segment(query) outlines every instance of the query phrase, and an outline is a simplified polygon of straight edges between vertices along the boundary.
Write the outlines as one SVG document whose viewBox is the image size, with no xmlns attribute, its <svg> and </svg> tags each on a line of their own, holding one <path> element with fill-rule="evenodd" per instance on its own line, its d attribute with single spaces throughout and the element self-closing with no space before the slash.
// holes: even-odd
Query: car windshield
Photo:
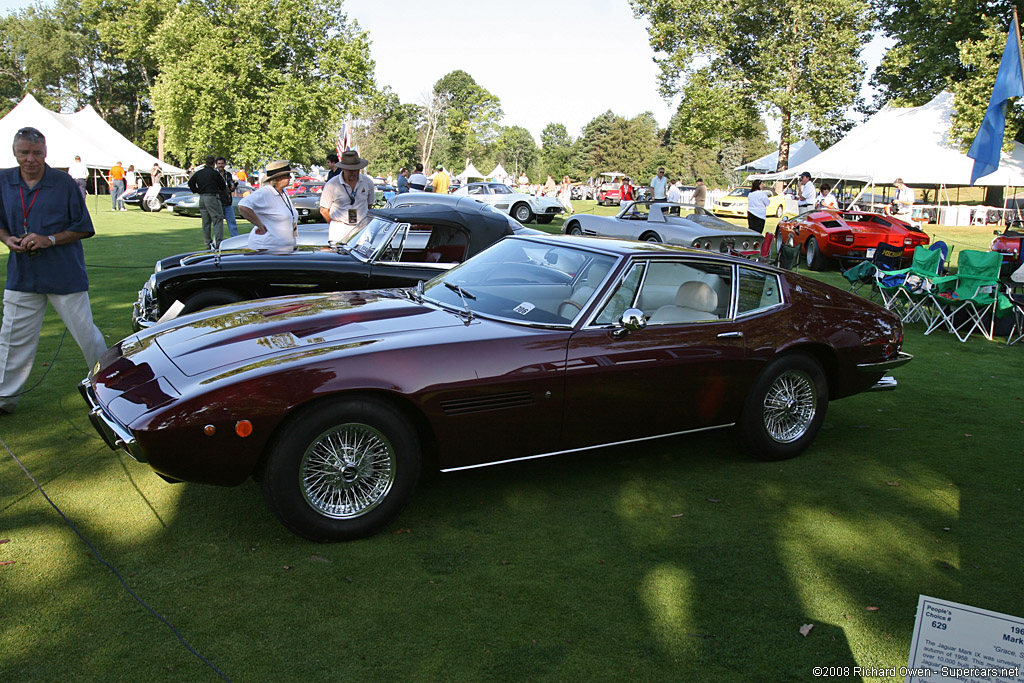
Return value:
<svg viewBox="0 0 1024 683">
<path fill-rule="evenodd" d="M 616 257 L 579 248 L 538 242 L 525 239 L 506 238 L 469 260 L 427 283 L 424 292 L 426 298 L 447 308 L 522 324 L 545 325 L 568 325 L 600 290 L 600 285 L 615 264 Z"/>
<path fill-rule="evenodd" d="M 745 187 L 741 187 L 733 190 L 729 192 L 727 196 L 734 197 L 746 197 L 750 194 L 750 189 Z"/>
<path fill-rule="evenodd" d="M 378 217 L 373 217 L 366 226 L 347 241 L 345 246 L 354 255 L 364 261 L 379 260 L 383 258 L 382 253 L 386 250 L 394 250 L 400 253 L 409 227 L 409 223 L 398 223 Z"/>
</svg>

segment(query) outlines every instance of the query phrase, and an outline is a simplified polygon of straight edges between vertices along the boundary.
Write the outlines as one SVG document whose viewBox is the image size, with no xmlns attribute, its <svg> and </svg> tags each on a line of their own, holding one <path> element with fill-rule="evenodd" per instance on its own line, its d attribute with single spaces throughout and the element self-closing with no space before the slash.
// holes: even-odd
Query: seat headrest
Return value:
<svg viewBox="0 0 1024 683">
<path fill-rule="evenodd" d="M 675 298 L 675 306 L 706 312 L 714 312 L 718 305 L 718 296 L 714 289 L 704 282 L 696 281 L 690 281 L 680 285 Z"/>
<path fill-rule="evenodd" d="M 592 286 L 596 286 L 606 276 L 610 269 L 610 265 L 601 261 L 593 263 L 588 270 L 586 277 L 587 282 Z"/>
</svg>

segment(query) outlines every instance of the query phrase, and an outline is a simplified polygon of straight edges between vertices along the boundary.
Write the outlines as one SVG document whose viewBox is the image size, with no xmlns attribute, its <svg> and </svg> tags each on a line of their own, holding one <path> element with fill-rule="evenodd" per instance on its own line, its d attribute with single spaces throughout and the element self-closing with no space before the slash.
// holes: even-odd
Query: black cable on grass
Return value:
<svg viewBox="0 0 1024 683">
<path fill-rule="evenodd" d="M 230 679 L 213 664 L 190 645 L 176 628 L 163 616 L 143 600 L 130 588 L 120 572 L 103 558 L 95 547 L 79 530 L 58 506 L 52 501 L 38 482 L 1 437 L 0 442 L 14 460 L 24 472 L 44 498 L 63 519 L 66 523 L 87 546 L 95 558 L 111 571 L 124 589 L 131 597 L 171 630 L 182 645 L 197 658 L 224 680 L 230 683 Z"/>
<path fill-rule="evenodd" d="M 53 358 L 40 378 L 30 387 L 16 394 L 7 396 L 0 396 L 0 399 L 5 398 L 12 398 L 24 395 L 30 392 L 40 385 L 54 365 L 62 346 L 62 344 L 68 331 L 66 326 L 61 336 Z"/>
</svg>

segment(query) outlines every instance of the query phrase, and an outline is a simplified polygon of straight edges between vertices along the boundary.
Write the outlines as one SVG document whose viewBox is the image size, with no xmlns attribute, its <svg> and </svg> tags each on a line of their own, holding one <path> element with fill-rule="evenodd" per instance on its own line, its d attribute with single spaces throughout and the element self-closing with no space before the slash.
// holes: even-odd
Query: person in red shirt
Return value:
<svg viewBox="0 0 1024 683">
<path fill-rule="evenodd" d="M 620 187 L 620 202 L 631 201 L 633 200 L 633 188 L 629 178 L 625 178 Z"/>
</svg>

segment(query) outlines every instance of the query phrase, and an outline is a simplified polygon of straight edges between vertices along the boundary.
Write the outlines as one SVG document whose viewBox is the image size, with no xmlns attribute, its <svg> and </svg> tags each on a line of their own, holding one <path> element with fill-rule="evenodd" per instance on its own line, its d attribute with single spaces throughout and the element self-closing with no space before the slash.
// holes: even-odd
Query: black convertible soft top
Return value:
<svg viewBox="0 0 1024 683">
<path fill-rule="evenodd" d="M 442 204 L 422 204 L 388 209 L 374 209 L 371 213 L 394 221 L 413 223 L 426 223 L 465 228 L 472 234 L 466 259 L 505 236 L 514 234 L 510 222 L 503 214 L 484 208 L 454 206 Z"/>
</svg>

